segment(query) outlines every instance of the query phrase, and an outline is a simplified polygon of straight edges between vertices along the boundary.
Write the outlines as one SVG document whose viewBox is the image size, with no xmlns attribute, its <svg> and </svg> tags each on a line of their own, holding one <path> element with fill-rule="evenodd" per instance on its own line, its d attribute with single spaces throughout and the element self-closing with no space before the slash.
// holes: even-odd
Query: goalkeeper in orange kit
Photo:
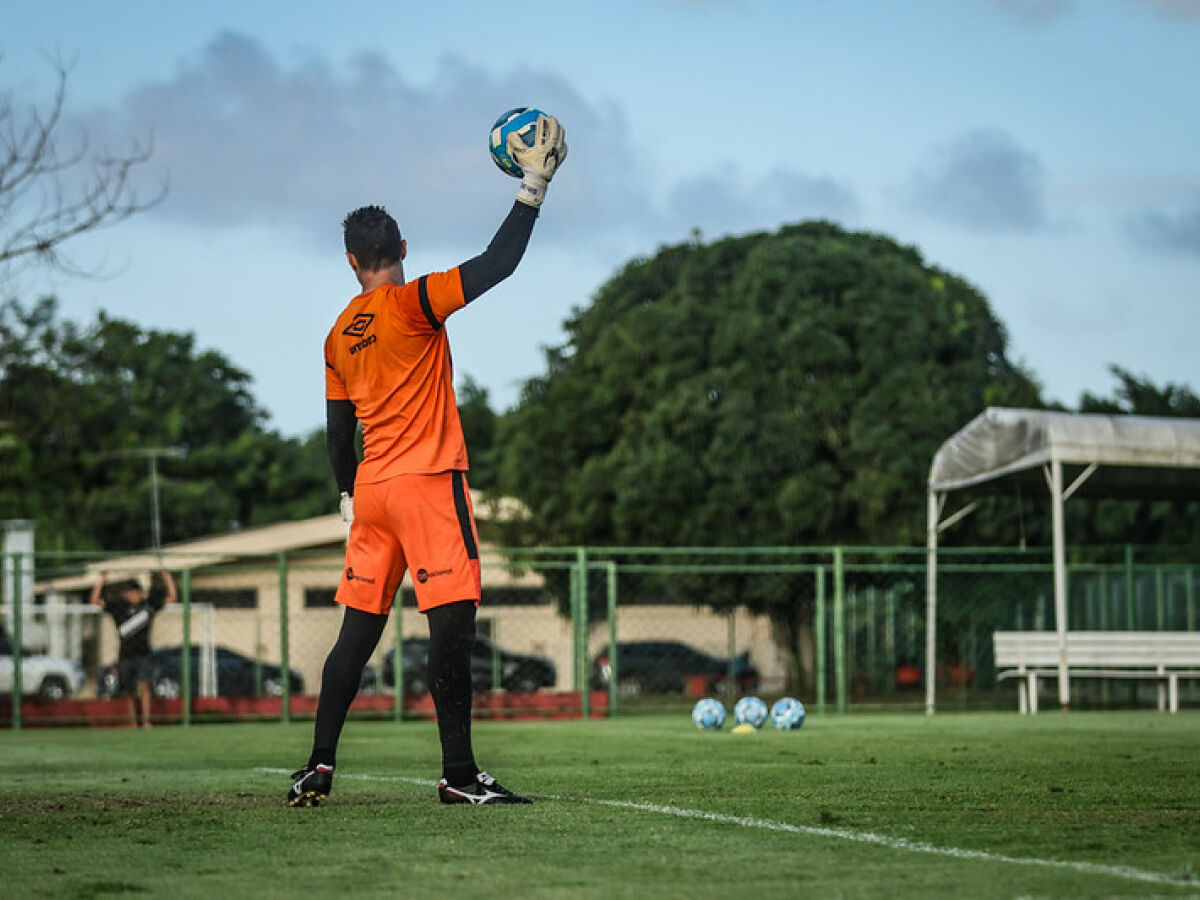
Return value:
<svg viewBox="0 0 1200 900">
<path fill-rule="evenodd" d="M 367 206 L 351 212 L 343 223 L 346 257 L 363 291 L 339 315 L 325 342 L 327 446 L 350 534 L 336 600 L 346 607 L 339 635 L 325 662 L 310 760 L 293 775 L 287 798 L 291 806 L 317 806 L 331 791 L 339 737 L 365 665 L 378 644 L 405 571 L 411 572 L 419 610 L 426 615 L 429 629 L 428 682 L 436 710 L 442 754 L 439 799 L 445 803 L 529 803 L 529 799 L 509 791 L 476 765 L 471 740 L 472 692 L 470 662 L 480 590 L 478 539 L 467 481 L 468 458 L 455 400 L 445 320 L 512 273 L 523 256 L 549 182 L 568 153 L 563 131 L 555 117 L 539 116 L 531 147 L 514 135 L 507 146 L 523 175 L 516 202 L 483 253 L 450 270 L 406 281 L 403 264 L 408 248 L 394 219 L 380 206 Z M 362 423 L 364 456 L 360 464 L 353 449 L 356 424 Z"/>
</svg>

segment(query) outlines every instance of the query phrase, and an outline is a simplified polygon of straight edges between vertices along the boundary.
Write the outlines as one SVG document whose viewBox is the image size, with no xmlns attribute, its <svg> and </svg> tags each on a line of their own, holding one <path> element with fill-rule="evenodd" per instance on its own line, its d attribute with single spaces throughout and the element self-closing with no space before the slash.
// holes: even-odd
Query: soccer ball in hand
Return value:
<svg viewBox="0 0 1200 900">
<path fill-rule="evenodd" d="M 748 725 L 755 729 L 760 728 L 766 722 L 768 715 L 768 709 L 765 703 L 757 697 L 748 696 L 742 698 L 735 704 L 734 711 L 735 718 L 738 723 Z"/>
<path fill-rule="evenodd" d="M 692 711 L 692 721 L 699 728 L 703 730 L 718 730 L 723 727 L 726 717 L 726 710 L 720 702 L 711 698 L 706 698 L 697 702 Z"/>
<path fill-rule="evenodd" d="M 492 126 L 489 136 L 489 147 L 492 158 L 498 167 L 507 174 L 519 178 L 523 176 L 521 168 L 508 152 L 508 137 L 515 132 L 529 146 L 533 146 L 534 134 L 538 118 L 545 114 L 535 108 L 518 107 L 510 110 L 501 115 Z"/>
<path fill-rule="evenodd" d="M 799 701 L 790 697 L 784 697 L 777 701 L 771 709 L 770 717 L 775 727 L 781 730 L 791 730 L 800 728 L 804 722 L 806 713 L 803 704 Z"/>
</svg>

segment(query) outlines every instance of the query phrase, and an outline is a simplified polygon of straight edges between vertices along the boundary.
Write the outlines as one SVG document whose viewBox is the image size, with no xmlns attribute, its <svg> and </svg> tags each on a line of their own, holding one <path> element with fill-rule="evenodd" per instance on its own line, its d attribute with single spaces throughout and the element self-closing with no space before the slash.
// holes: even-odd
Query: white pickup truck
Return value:
<svg viewBox="0 0 1200 900">
<path fill-rule="evenodd" d="M 22 696 L 34 696 L 48 700 L 64 699 L 82 689 L 85 678 L 84 670 L 78 662 L 60 657 L 24 653 L 21 658 Z M 0 696 L 13 694 L 14 672 L 14 655 L 10 639 L 6 634 L 0 633 Z"/>
</svg>

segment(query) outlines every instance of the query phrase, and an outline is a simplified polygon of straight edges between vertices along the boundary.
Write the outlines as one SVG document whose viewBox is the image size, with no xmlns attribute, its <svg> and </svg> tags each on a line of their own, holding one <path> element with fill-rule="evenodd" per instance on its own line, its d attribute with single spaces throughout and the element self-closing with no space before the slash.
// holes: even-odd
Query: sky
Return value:
<svg viewBox="0 0 1200 900">
<path fill-rule="evenodd" d="M 705 241 L 817 218 L 891 237 L 980 288 L 1010 335 L 1009 351 L 1043 386 L 1046 398 L 1074 408 L 1083 392 L 1112 396 L 1114 363 L 1158 384 L 1200 385 L 1200 0 L 619 0 L 542 3 L 227 1 L 178 4 L 147 0 L 6 0 L 0 35 L 0 95 L 19 112 L 50 102 L 59 59 L 68 67 L 64 147 L 84 133 L 95 152 L 128 153 L 136 144 L 154 149 L 135 177 L 143 198 L 167 185 L 165 200 L 130 220 L 78 238 L 64 249 L 82 276 L 24 267 L 5 286 L 25 300 L 53 293 L 64 318 L 87 324 L 101 311 L 152 329 L 194 332 L 198 347 L 218 350 L 251 375 L 254 395 L 280 433 L 299 436 L 324 425 L 322 342 L 335 317 L 358 290 L 342 253 L 340 219 L 356 206 L 377 202 L 394 214 L 408 242 L 407 276 L 450 268 L 482 251 L 509 208 L 517 185 L 487 158 L 487 133 L 496 115 L 515 106 L 537 106 L 562 120 L 571 152 L 552 186 L 518 272 L 448 322 L 457 375 L 481 384 L 497 412 L 515 405 L 525 380 L 545 372 L 544 349 L 564 343 L 563 322 L 628 262 L 700 233 Z"/>
</svg>

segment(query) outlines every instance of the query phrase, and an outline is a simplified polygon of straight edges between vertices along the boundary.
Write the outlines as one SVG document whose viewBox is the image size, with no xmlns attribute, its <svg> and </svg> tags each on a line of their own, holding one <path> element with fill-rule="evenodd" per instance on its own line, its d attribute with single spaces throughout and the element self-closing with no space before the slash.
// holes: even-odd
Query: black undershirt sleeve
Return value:
<svg viewBox="0 0 1200 900">
<path fill-rule="evenodd" d="M 353 493 L 355 477 L 358 462 L 354 442 L 357 424 L 356 409 L 350 400 L 326 400 L 327 433 L 326 437 L 327 451 L 339 492 Z"/>
<path fill-rule="evenodd" d="M 512 274 L 524 253 L 538 215 L 538 209 L 515 200 L 512 208 L 483 253 L 463 263 L 459 267 L 465 302 L 469 303 L 480 295 Z"/>
</svg>

